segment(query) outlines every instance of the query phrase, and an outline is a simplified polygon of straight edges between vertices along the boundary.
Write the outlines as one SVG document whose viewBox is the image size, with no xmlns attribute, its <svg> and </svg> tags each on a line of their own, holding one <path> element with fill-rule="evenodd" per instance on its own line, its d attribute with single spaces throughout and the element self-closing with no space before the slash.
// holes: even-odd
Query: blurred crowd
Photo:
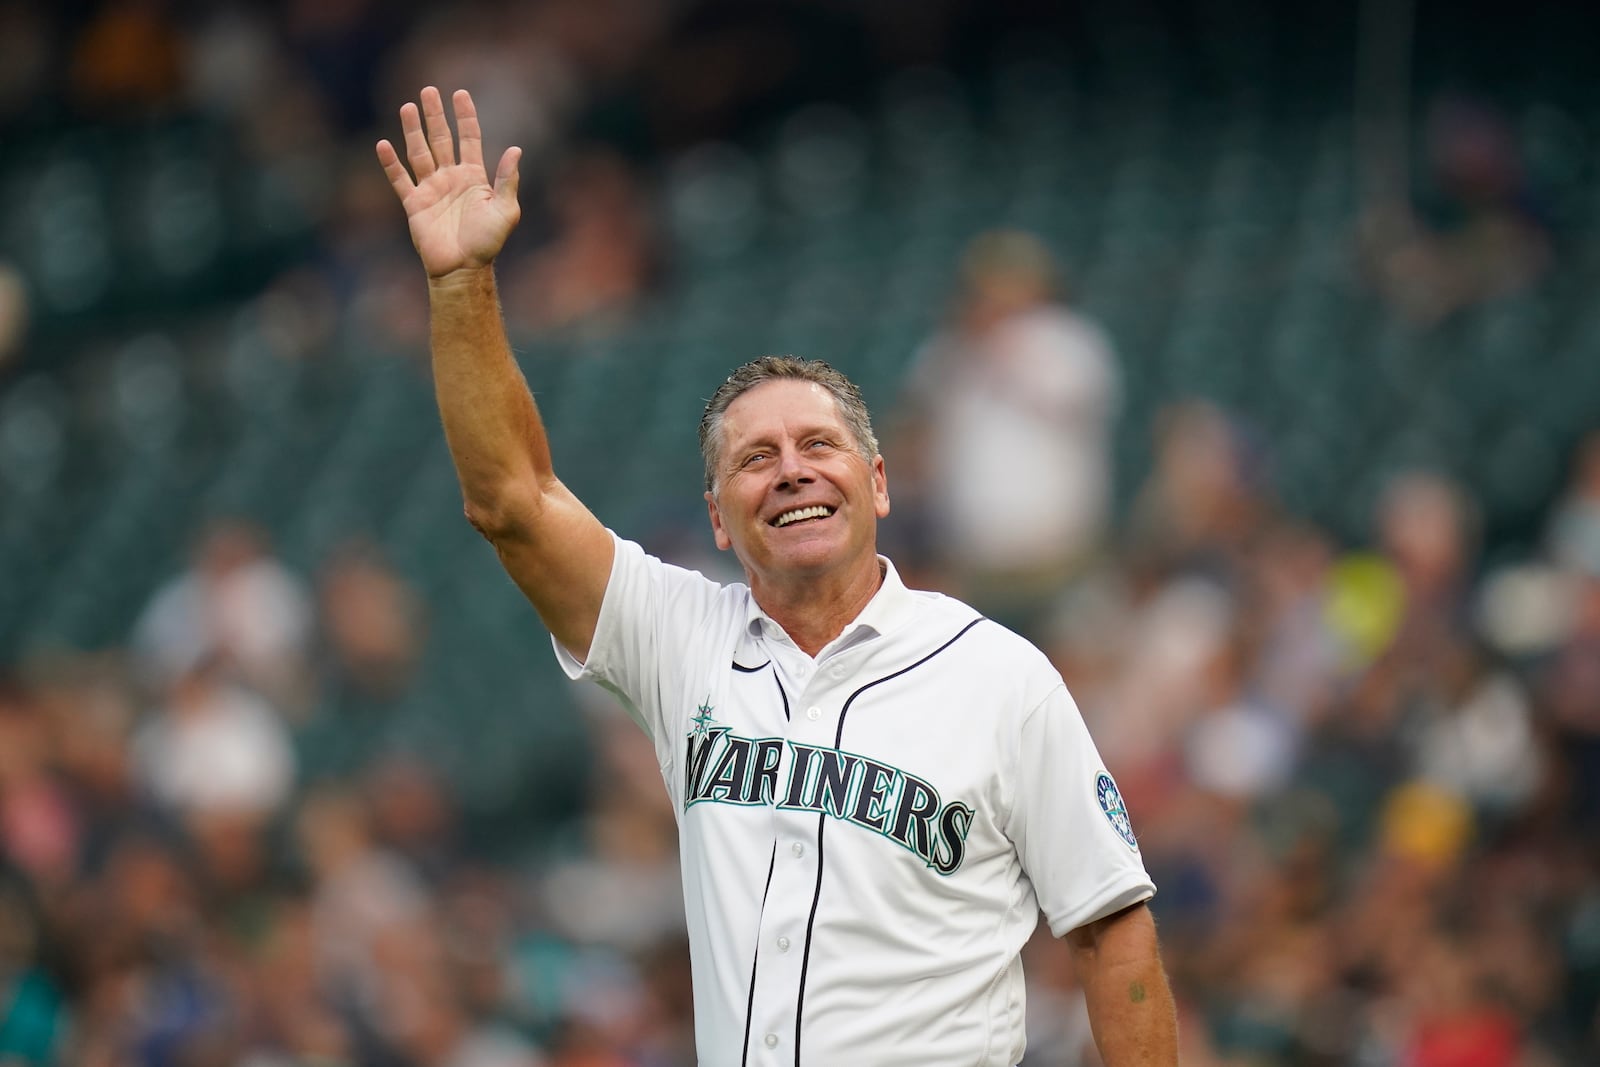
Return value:
<svg viewBox="0 0 1600 1067">
<path fill-rule="evenodd" d="M 1153 467 L 1123 522 L 1103 509 L 1060 550 L 1001 571 L 946 549 L 964 526 L 942 519 L 941 479 L 908 469 L 905 510 L 884 531 L 909 576 L 990 605 L 1051 652 L 1124 789 L 1159 893 L 1155 905 L 1182 1014 L 1187 1065 L 1346 1064 L 1483 1067 L 1591 1062 L 1600 1054 L 1600 435 L 1580 447 L 1538 552 L 1482 567 L 1475 500 L 1436 472 L 1397 472 L 1376 504 L 1369 540 L 1345 546 L 1275 504 L 1270 457 L 1228 411 L 1187 400 L 1159 419 Z M 545 1064 L 663 1067 L 694 1062 L 674 824 L 648 743 L 596 690 L 588 694 L 595 797 L 553 848 L 513 863 L 474 848 L 448 783 L 418 754 L 382 749 L 333 775 L 313 771 L 324 716 L 374 715 L 407 686 L 425 631 L 424 607 L 370 545 L 344 549 L 311 584 L 275 559 L 262 532 L 232 521 L 205 532 L 187 569 L 157 591 L 122 650 L 29 663 L 0 688 L 0 1062 L 85 1065 L 338 1064 L 457 1067 Z M 1100 499 L 1111 476 L 1103 436 L 1114 415 L 1115 365 L 1109 341 L 1020 275 L 1042 261 L 1023 235 L 986 239 L 969 265 L 981 290 L 997 268 L 1018 284 L 1019 305 L 992 322 L 965 310 L 927 351 L 1041 418 L 1088 420 L 1062 492 Z M 1029 947 L 1031 1064 L 1094 1063 L 1086 1016 L 1063 945 L 1043 935 Z M 938 417 L 914 374 L 895 431 L 926 449 Z M 1059 364 L 1094 368 L 1073 405 Z M 1005 366 L 1022 377 L 1045 367 L 1038 388 L 1003 388 Z M 1044 492 L 1050 467 L 1037 463 L 1013 477 Z M 1004 529 L 1007 515 L 981 494 L 971 503 Z"/>
<path fill-rule="evenodd" d="M 1578 462 L 1542 556 L 1480 575 L 1474 501 L 1448 479 L 1426 471 L 1396 473 L 1377 505 L 1370 544 L 1348 548 L 1276 509 L 1249 442 L 1220 410 L 1191 403 L 1174 409 L 1162 429 L 1157 462 L 1109 561 L 1071 586 L 1046 641 L 1136 809 L 1143 850 L 1165 898 L 1158 902 L 1168 963 L 1184 1001 L 1191 1063 L 1533 1064 L 1591 1062 L 1600 1051 L 1593 927 L 1600 876 L 1596 814 L 1594 653 L 1600 582 L 1582 555 L 1593 550 L 1593 457 Z"/>
<path fill-rule="evenodd" d="M 914 365 L 892 461 L 900 523 L 888 529 L 892 550 L 916 583 L 953 591 L 1035 639 L 1058 665 L 1129 800 L 1147 863 L 1161 889 L 1154 904 L 1183 1017 L 1186 1064 L 1379 1064 L 1409 1067 L 1477 1067 L 1594 1062 L 1600 1055 L 1600 762 L 1600 643 L 1600 431 L 1579 446 L 1536 551 L 1484 564 L 1479 505 L 1465 488 L 1437 470 L 1394 470 L 1374 505 L 1368 537 L 1350 545 L 1283 509 L 1274 490 L 1273 455 L 1245 420 L 1202 399 L 1173 402 L 1155 419 L 1152 468 L 1118 524 L 1107 507 L 1118 373 L 1107 337 L 1065 305 L 1055 267 L 1039 242 L 1015 233 L 983 236 L 969 251 L 953 321 Z M 1030 1063 L 1081 1063 L 1091 1052 L 1086 1017 L 1063 946 L 1042 935 L 1030 949 Z"/>
<path fill-rule="evenodd" d="M 686 964 L 671 823 L 646 746 L 643 765 L 629 735 L 596 723 L 597 773 L 621 781 L 536 871 L 485 860 L 469 843 L 451 787 L 424 754 L 369 743 L 354 761 L 330 764 L 324 729 L 333 715 L 382 730 L 384 712 L 409 684 L 423 634 L 422 605 L 371 546 L 338 551 L 312 586 L 275 559 L 261 530 L 226 520 L 201 537 L 189 567 L 158 589 L 123 648 L 41 658 L 9 674 L 0 688 L 0 1062 L 45 1065 L 476 1065 L 688 1063 Z"/>
<path fill-rule="evenodd" d="M 502 298 L 515 335 L 615 330 L 667 277 L 670 257 L 645 185 L 659 160 L 708 139 L 739 135 L 810 100 L 849 100 L 867 92 L 886 68 L 952 57 L 1047 18 L 1024 0 L 982 6 L 951 0 L 905 5 L 861 5 L 842 0 L 793 0 L 753 6 L 734 0 L 489 0 L 459 8 L 373 0 L 235 0 L 209 5 L 170 0 L 118 0 L 52 5 L 3 0 L 0 4 L 0 134 L 26 144 L 31 134 L 81 126 L 156 131 L 162 122 L 194 119 L 224 130 L 271 207 L 263 226 L 280 237 L 307 230 L 312 247 L 297 252 L 268 288 L 279 309 L 309 320 L 325 317 L 330 297 L 371 342 L 413 343 L 425 330 L 414 295 L 415 265 L 386 186 L 372 182 L 374 141 L 398 135 L 398 108 L 424 85 L 471 86 L 492 154 L 513 143 L 524 148 L 521 195 L 524 221 L 500 260 Z M 44 355 L 27 344 L 28 330 L 51 310 L 30 309 L 14 269 L 0 257 L 0 369 Z M 64 310 L 91 304 L 90 294 L 75 291 L 59 298 Z M 147 174 L 118 173 L 119 190 L 137 188 Z M 142 171 L 136 152 L 117 162 Z M 136 300 L 120 311 L 137 320 Z M 97 273 L 86 284 L 110 284 Z"/>
<path fill-rule="evenodd" d="M 1239 414 L 1198 399 L 1171 403 L 1155 422 L 1150 471 L 1120 511 L 1112 444 L 1122 392 L 1114 339 L 1076 308 L 1049 251 L 1026 233 L 993 233 L 971 246 L 948 320 L 915 357 L 897 405 L 880 414 L 896 502 L 883 539 L 909 581 L 959 594 L 1042 645 L 1061 669 L 1123 790 L 1159 893 L 1154 903 L 1182 1016 L 1186 1064 L 1522 1067 L 1600 1062 L 1600 435 L 1578 445 L 1538 545 L 1487 561 L 1477 501 L 1437 470 L 1394 471 L 1363 538 L 1345 542 L 1281 506 L 1271 450 Z M 583 691 L 595 790 L 571 825 L 527 827 L 536 849 L 488 849 L 429 753 L 378 744 L 387 714 L 415 686 L 430 608 L 375 544 L 345 544 L 307 575 L 278 558 L 267 531 L 227 518 L 208 526 L 117 647 L 0 664 L 0 1064 L 90 1067 L 678 1067 L 694 1061 L 675 826 L 650 746 L 598 691 Z M 487 131 L 528 151 L 524 230 L 501 271 L 514 331 L 609 330 L 663 279 L 671 255 L 653 221 L 647 160 L 903 61 L 946 51 L 967 7 L 947 2 L 897 22 L 844 3 L 784 5 L 791 33 L 777 37 L 743 5 L 579 0 L 473 6 L 471 18 L 370 0 L 200 5 L 134 0 L 61 8 L 0 0 L 0 129 L 201 109 L 236 131 L 256 163 L 280 171 L 317 220 L 317 249 L 271 285 L 260 306 L 290 333 L 334 308 L 372 335 L 412 350 L 426 334 L 413 257 L 369 147 L 420 84 L 472 85 Z M 1481 114 L 1442 116 L 1439 168 L 1457 176 L 1458 212 L 1382 230 L 1371 273 L 1400 309 L 1425 322 L 1515 287 L 1547 268 L 1548 249 Z M 1095 1063 L 1082 997 L 1061 944 L 1041 936 L 1028 948 L 1030 1065 Z M 26 336 L 17 285 L 0 266 L 0 354 Z"/>
</svg>

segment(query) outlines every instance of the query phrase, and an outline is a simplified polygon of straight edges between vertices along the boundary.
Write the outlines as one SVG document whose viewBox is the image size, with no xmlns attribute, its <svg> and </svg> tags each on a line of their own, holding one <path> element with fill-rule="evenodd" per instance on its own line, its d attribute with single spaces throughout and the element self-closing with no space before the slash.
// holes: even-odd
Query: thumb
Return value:
<svg viewBox="0 0 1600 1067">
<path fill-rule="evenodd" d="M 518 147 L 514 146 L 507 148 L 497 166 L 493 187 L 496 200 L 511 206 L 516 205 L 520 180 L 519 163 L 523 151 Z"/>
</svg>

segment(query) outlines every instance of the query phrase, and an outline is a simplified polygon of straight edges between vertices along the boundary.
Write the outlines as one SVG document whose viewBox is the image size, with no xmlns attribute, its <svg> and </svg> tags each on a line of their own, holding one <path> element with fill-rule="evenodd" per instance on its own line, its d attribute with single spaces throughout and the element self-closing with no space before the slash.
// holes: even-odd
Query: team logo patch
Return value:
<svg viewBox="0 0 1600 1067">
<path fill-rule="evenodd" d="M 1124 801 L 1115 783 L 1108 773 L 1101 772 L 1096 779 L 1096 792 L 1099 805 L 1113 827 L 1129 847 L 1137 850 L 1138 846 Z"/>
</svg>

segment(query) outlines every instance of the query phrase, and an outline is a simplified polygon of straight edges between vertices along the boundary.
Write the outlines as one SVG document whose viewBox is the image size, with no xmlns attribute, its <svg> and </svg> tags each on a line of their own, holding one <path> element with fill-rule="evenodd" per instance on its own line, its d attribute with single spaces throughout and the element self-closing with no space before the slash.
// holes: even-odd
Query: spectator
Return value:
<svg viewBox="0 0 1600 1067">
<path fill-rule="evenodd" d="M 387 706 L 401 697 L 410 686 L 424 639 L 422 608 L 418 595 L 370 544 L 350 543 L 333 552 L 319 573 L 317 592 L 326 657 L 321 672 L 322 699 L 345 711 Z"/>
<path fill-rule="evenodd" d="M 1523 685 L 1511 673 L 1495 668 L 1478 648 L 1463 648 L 1435 698 L 1422 707 L 1412 733 L 1418 774 L 1474 804 L 1479 813 L 1501 819 L 1513 817 L 1532 799 L 1540 781 L 1542 756 L 1536 735 L 1530 699 Z"/>
<path fill-rule="evenodd" d="M 375 841 L 406 861 L 431 887 L 442 887 L 464 862 L 457 830 L 455 802 L 440 775 L 419 757 L 396 753 L 381 757 L 366 773 L 362 784 Z"/>
<path fill-rule="evenodd" d="M 1460 309 L 1526 288 L 1543 275 L 1551 260 L 1551 240 L 1537 209 L 1532 182 L 1512 125 L 1504 114 L 1483 101 L 1455 95 L 1437 101 L 1427 114 L 1425 196 L 1418 207 L 1394 190 L 1371 206 L 1364 235 L 1378 287 L 1402 312 L 1423 323 L 1439 322 Z"/>
<path fill-rule="evenodd" d="M 910 501 L 925 511 L 933 563 L 944 584 L 989 615 L 1033 637 L 1064 584 L 1101 548 L 1111 516 L 1111 433 L 1118 403 L 1118 371 L 1109 341 L 1099 327 L 1063 303 L 1059 268 L 1041 241 L 1028 233 L 1004 231 L 982 235 L 970 245 L 961 263 L 961 287 L 951 324 L 920 351 L 908 383 L 903 429 L 895 453 L 897 486 L 908 486 Z"/>
<path fill-rule="evenodd" d="M 1129 519 L 1130 554 L 1137 581 L 1154 582 L 1177 571 L 1207 574 L 1229 585 L 1241 575 L 1252 536 L 1265 525 L 1266 505 L 1259 461 L 1240 425 L 1219 408 L 1204 400 L 1180 401 L 1159 412 L 1155 421 L 1155 457 L 1150 474 L 1136 495 Z"/>
<path fill-rule="evenodd" d="M 76 874 L 82 830 L 68 793 L 55 774 L 54 734 L 43 707 L 34 701 L 28 690 L 0 681 L 0 855 L 40 888 L 61 888 Z"/>
<path fill-rule="evenodd" d="M 607 149 L 589 148 L 566 162 L 554 177 L 548 197 L 552 237 L 516 270 L 506 286 L 507 316 L 513 329 L 539 333 L 569 329 L 603 332 L 615 329 L 634 309 L 657 279 L 659 254 L 652 220 L 635 175 L 622 157 Z"/>
<path fill-rule="evenodd" d="M 76 98 L 94 112 L 158 111 L 175 104 L 182 86 L 184 49 L 181 31 L 166 0 L 115 0 L 102 6 L 74 43 L 71 60 L 71 79 Z"/>
<path fill-rule="evenodd" d="M 157 803 L 182 817 L 202 818 L 209 815 L 237 815 L 253 821 L 270 819 L 287 801 L 294 782 L 294 758 L 287 732 L 278 715 L 259 697 L 226 680 L 215 660 L 202 662 L 174 679 L 165 701 L 152 718 L 136 732 L 132 742 L 138 775 Z"/>
<path fill-rule="evenodd" d="M 313 621 L 311 600 L 301 581 L 271 554 L 263 532 L 239 519 L 214 522 L 202 536 L 189 568 L 159 588 L 136 624 L 133 640 L 136 653 L 154 681 L 162 685 L 212 659 L 216 668 L 274 700 L 279 707 L 298 708 L 304 700 L 307 649 Z"/>
<path fill-rule="evenodd" d="M 314 887 L 310 912 L 319 986 L 341 1012 L 348 1013 L 360 1038 L 374 1045 L 374 1052 L 395 1051 L 404 1038 L 408 997 L 424 992 L 415 988 L 418 955 L 430 951 L 431 902 L 423 883 L 405 861 L 373 841 L 369 812 L 359 797 L 334 787 L 319 789 L 306 799 L 296 817 L 297 839 Z"/>
<path fill-rule="evenodd" d="M 0 871 L 0 1062 L 27 1067 L 49 1067 L 62 1061 L 70 1015 L 65 992 L 56 978 L 43 965 L 48 952 L 44 917 L 28 882 L 9 871 Z"/>
<path fill-rule="evenodd" d="M 1593 431 L 1582 440 L 1575 452 L 1572 472 L 1549 521 L 1546 537 L 1549 553 L 1555 563 L 1569 570 L 1600 577 L 1600 431 Z"/>
<path fill-rule="evenodd" d="M 581 849 L 555 862 L 543 882 L 544 909 L 564 936 L 581 945 L 597 945 L 638 952 L 651 949 L 669 939 L 684 936 L 682 885 L 677 863 L 676 832 L 670 806 L 644 773 L 654 769 L 655 756 L 647 740 L 620 713 L 591 717 L 597 740 L 599 767 L 594 777 L 594 795 L 581 827 Z"/>
</svg>

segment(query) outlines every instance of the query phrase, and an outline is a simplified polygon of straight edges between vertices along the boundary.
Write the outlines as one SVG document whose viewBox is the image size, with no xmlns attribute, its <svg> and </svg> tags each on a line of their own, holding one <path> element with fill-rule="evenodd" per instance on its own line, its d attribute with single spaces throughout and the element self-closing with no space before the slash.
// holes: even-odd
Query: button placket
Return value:
<svg viewBox="0 0 1600 1067">
<path fill-rule="evenodd" d="M 759 957 L 751 1003 L 753 1035 L 786 1033 L 785 1027 L 792 1027 L 796 992 L 800 987 L 800 970 L 804 962 L 803 938 L 816 877 L 812 850 L 809 846 L 817 827 L 816 812 L 772 809 L 779 857 L 772 872 L 758 933 Z M 780 1048 L 753 1036 L 752 1045 L 759 1040 L 767 1049 Z M 805 717 L 797 714 L 794 718 L 803 726 L 810 726 Z"/>
<path fill-rule="evenodd" d="M 771 806 L 772 826 L 780 851 L 788 840 L 789 861 L 779 859 L 771 875 L 758 931 L 759 961 L 751 994 L 751 1063 L 784 1057 L 780 1035 L 791 1032 L 794 1022 L 795 998 L 805 960 L 804 936 L 816 882 L 816 861 L 823 853 L 808 846 L 817 843 L 818 815 L 814 809 L 781 808 L 789 790 L 791 766 L 798 752 L 792 747 L 785 750 L 780 786 Z M 848 676 L 848 668 L 830 656 L 819 663 L 809 659 L 802 663 L 775 647 L 772 656 L 790 714 L 782 729 L 788 745 L 827 750 L 836 743 L 834 726 L 844 695 L 839 680 Z M 770 1055 L 755 1056 L 757 1048 Z"/>
</svg>

